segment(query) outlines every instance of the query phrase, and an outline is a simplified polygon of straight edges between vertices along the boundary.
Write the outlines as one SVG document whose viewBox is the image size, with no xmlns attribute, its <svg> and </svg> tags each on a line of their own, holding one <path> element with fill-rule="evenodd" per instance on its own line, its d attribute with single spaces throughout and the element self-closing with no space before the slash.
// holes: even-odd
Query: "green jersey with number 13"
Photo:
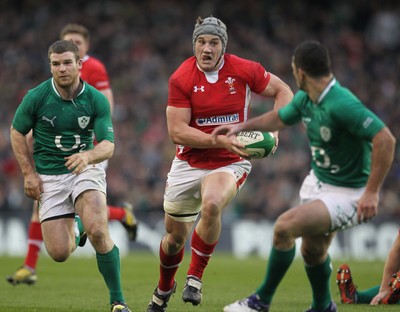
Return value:
<svg viewBox="0 0 400 312">
<path fill-rule="evenodd" d="M 65 166 L 66 161 L 64 157 L 93 148 L 94 134 L 99 142 L 106 140 L 114 143 L 114 136 L 109 103 L 105 96 L 93 87 L 83 82 L 83 88 L 73 100 L 63 100 L 54 84 L 53 77 L 26 93 L 16 112 L 12 124 L 17 131 L 25 135 L 33 128 L 34 150 L 34 159 L 37 172 L 41 174 L 54 175 L 64 174 L 70 172 Z"/>
<path fill-rule="evenodd" d="M 349 90 L 341 86 L 334 78 L 320 96 L 317 103 L 313 103 L 306 92 L 299 90 L 289 104 L 279 110 L 279 116 L 285 124 L 290 125 L 302 121 L 306 128 L 312 155 L 312 161 L 311 166 L 318 179 L 323 182 L 338 186 L 356 188 L 365 186 L 370 172 L 372 144 L 372 137 L 386 126 L 375 114 L 365 107 L 357 97 Z"/>
</svg>

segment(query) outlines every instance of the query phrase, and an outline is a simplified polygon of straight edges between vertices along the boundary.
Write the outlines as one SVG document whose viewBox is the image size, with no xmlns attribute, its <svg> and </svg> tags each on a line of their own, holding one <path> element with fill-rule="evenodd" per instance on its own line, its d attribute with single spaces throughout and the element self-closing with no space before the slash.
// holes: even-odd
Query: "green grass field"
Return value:
<svg viewBox="0 0 400 312">
<path fill-rule="evenodd" d="M 21 258 L 0 257 L 0 312 L 17 311 L 29 312 L 50 311 L 68 312 L 109 311 L 108 298 L 108 293 L 101 276 L 97 269 L 95 258 L 70 258 L 66 263 L 57 263 L 45 256 L 39 259 L 38 272 L 38 282 L 33 286 L 22 285 L 12 286 L 5 281 L 5 277 L 23 262 Z M 196 307 L 183 303 L 180 297 L 188 264 L 189 255 L 185 254 L 185 259 L 177 275 L 178 288 L 176 294 L 172 297 L 167 312 L 181 311 L 206 312 L 222 311 L 224 305 L 246 296 L 253 292 L 262 279 L 265 271 L 265 261 L 257 257 L 244 260 L 238 260 L 229 255 L 216 253 L 212 258 L 203 279 L 203 301 L 201 305 Z M 158 258 L 150 253 L 133 253 L 121 259 L 122 265 L 123 286 L 126 299 L 133 312 L 139 311 L 144 312 L 158 280 Z M 270 312 L 279 312 L 303 311 L 307 309 L 311 301 L 311 293 L 301 260 L 296 260 L 285 277 L 276 294 Z M 350 262 L 354 278 L 360 289 L 366 289 L 379 283 L 383 266 L 382 262 Z M 368 305 L 339 305 L 339 295 L 335 281 L 335 274 L 332 279 L 332 292 L 334 300 L 338 303 L 339 311 L 399 311 L 399 306 L 384 306 L 372 307 Z M 333 264 L 335 270 L 341 263 L 336 261 Z"/>
</svg>

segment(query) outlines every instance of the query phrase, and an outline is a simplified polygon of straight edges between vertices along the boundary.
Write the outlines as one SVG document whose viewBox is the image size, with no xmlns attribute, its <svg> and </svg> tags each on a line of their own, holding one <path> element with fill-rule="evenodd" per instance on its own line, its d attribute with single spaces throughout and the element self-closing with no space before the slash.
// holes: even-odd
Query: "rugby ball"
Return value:
<svg viewBox="0 0 400 312">
<path fill-rule="evenodd" d="M 251 159 L 257 159 L 267 157 L 273 152 L 276 142 L 274 135 L 270 132 L 252 131 L 240 131 L 236 137 L 237 141 L 245 145 L 244 151 L 249 154 Z"/>
</svg>

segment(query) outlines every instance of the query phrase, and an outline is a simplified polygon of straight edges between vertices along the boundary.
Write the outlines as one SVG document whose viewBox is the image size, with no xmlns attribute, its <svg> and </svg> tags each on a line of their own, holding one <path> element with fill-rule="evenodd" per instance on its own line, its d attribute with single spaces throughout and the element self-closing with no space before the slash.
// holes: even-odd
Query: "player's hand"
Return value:
<svg viewBox="0 0 400 312">
<path fill-rule="evenodd" d="M 377 305 L 381 303 L 383 298 L 387 296 L 389 293 L 389 291 L 384 290 L 380 290 L 380 292 L 371 300 L 370 305 Z"/>
<path fill-rule="evenodd" d="M 279 131 L 275 131 L 274 133 L 273 131 L 273 134 L 275 138 L 275 144 L 269 156 L 274 154 L 276 151 L 278 147 L 279 143 Z"/>
<path fill-rule="evenodd" d="M 235 153 L 241 157 L 248 159 L 249 155 L 245 152 L 243 151 L 244 145 L 244 144 L 237 141 L 236 136 L 231 136 L 229 137 L 225 135 L 217 135 L 215 138 L 213 143 L 219 147 L 224 148 L 231 152 Z"/>
<path fill-rule="evenodd" d="M 40 196 L 43 191 L 43 183 L 41 179 L 37 173 L 35 172 L 34 172 L 24 177 L 24 191 L 27 196 L 35 200 L 40 200 Z"/>
<path fill-rule="evenodd" d="M 212 133 L 212 141 L 215 146 L 218 142 L 218 137 L 221 136 L 225 135 L 226 136 L 229 138 L 234 137 L 236 137 L 236 134 L 240 132 L 242 130 L 241 123 L 237 124 L 229 125 L 222 125 L 215 128 Z"/>
<path fill-rule="evenodd" d="M 86 152 L 81 152 L 83 153 L 77 153 L 70 156 L 64 158 L 66 161 L 65 166 L 71 171 L 75 174 L 79 174 L 85 169 L 89 162 L 89 160 L 88 156 Z"/>
<path fill-rule="evenodd" d="M 363 222 L 367 222 L 372 218 L 378 214 L 379 193 L 375 192 L 370 192 L 366 191 L 361 197 L 358 202 L 357 210 L 358 222 L 359 224 Z"/>
</svg>

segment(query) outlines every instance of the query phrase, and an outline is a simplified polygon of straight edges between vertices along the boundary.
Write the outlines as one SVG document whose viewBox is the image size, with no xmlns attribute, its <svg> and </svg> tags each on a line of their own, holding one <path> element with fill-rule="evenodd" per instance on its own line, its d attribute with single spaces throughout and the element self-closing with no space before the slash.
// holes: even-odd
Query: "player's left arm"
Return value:
<svg viewBox="0 0 400 312">
<path fill-rule="evenodd" d="M 261 92 L 261 95 L 267 97 L 274 98 L 274 109 L 277 110 L 282 107 L 289 103 L 291 101 L 293 97 L 293 93 L 290 87 L 278 77 L 275 75 L 270 73 L 270 79 L 268 84 L 265 89 Z"/>
<path fill-rule="evenodd" d="M 267 86 L 261 94 L 266 97 L 274 98 L 274 110 L 278 111 L 277 110 L 287 104 L 291 101 L 293 97 L 293 93 L 290 87 L 285 82 L 275 75 L 270 73 L 270 80 Z M 279 138 L 278 131 L 274 131 L 274 135 L 276 139 L 276 148 L 279 143 Z"/>
<path fill-rule="evenodd" d="M 372 140 L 372 146 L 371 169 L 364 193 L 359 201 L 358 208 L 358 222 L 366 221 L 376 215 L 377 213 L 379 198 L 379 193 L 386 176 L 392 164 L 394 157 L 394 153 L 396 141 L 390 130 L 386 127 L 385 127 L 375 134 Z"/>
</svg>

